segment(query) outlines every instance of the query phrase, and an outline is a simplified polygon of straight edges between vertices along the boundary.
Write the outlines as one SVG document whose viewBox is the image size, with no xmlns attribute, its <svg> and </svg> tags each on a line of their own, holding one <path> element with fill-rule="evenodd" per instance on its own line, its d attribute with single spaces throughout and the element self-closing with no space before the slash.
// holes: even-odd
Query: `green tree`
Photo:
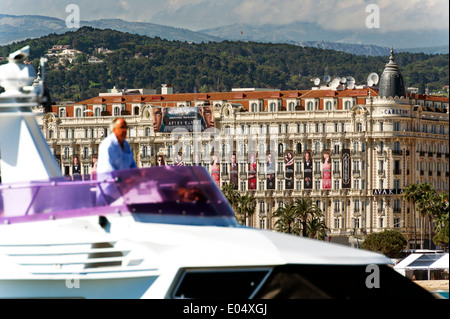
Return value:
<svg viewBox="0 0 450 319">
<path fill-rule="evenodd" d="M 430 183 L 422 183 L 418 185 L 418 191 L 419 197 L 417 201 L 417 208 L 419 213 L 421 217 L 421 249 L 423 249 L 424 227 L 424 221 L 428 219 L 429 243 L 429 248 L 431 249 L 432 234 L 431 233 L 431 222 L 432 218 L 430 213 L 433 208 L 434 203 L 436 200 L 436 195 L 435 191 Z"/>
<path fill-rule="evenodd" d="M 274 213 L 273 216 L 277 219 L 274 226 L 277 231 L 295 235 L 300 235 L 301 230 L 297 222 L 298 217 L 294 202 L 283 207 L 279 207 Z"/>
<path fill-rule="evenodd" d="M 320 218 L 312 218 L 314 219 L 310 219 L 307 223 L 307 232 L 309 237 L 311 238 L 320 240 L 324 240 L 327 234 L 328 229 L 326 225 L 325 221 Z"/>
<path fill-rule="evenodd" d="M 322 213 L 320 209 L 309 199 L 298 199 L 298 200 L 283 207 L 278 208 L 276 212 L 272 215 L 277 219 L 274 225 L 276 230 L 278 231 L 301 236 L 323 240 L 325 237 L 327 228 L 325 222 L 321 219 Z"/>
<path fill-rule="evenodd" d="M 238 206 L 239 196 L 240 198 L 240 196 L 238 192 L 234 187 L 233 185 L 228 183 L 224 183 L 222 186 L 221 190 L 225 197 L 226 198 L 233 209 L 235 212 Z"/>
<path fill-rule="evenodd" d="M 307 238 L 307 234 L 308 226 L 307 228 L 308 221 L 310 221 L 320 217 L 321 215 L 321 210 L 317 205 L 313 203 L 311 199 L 302 198 L 295 201 L 295 206 L 296 214 L 299 219 L 302 226 L 302 236 Z"/>
<path fill-rule="evenodd" d="M 433 240 L 436 245 L 443 246 L 444 250 L 448 250 L 449 238 L 449 206 L 448 197 L 447 193 L 442 192 L 437 196 L 435 204 L 435 208 L 433 210 L 433 216 L 435 224 L 434 229 L 437 235 L 433 237 Z"/>
<path fill-rule="evenodd" d="M 413 183 L 406 186 L 403 191 L 403 195 L 406 201 L 412 203 L 413 207 L 413 214 L 414 234 L 414 248 L 417 248 L 417 237 L 416 216 L 416 203 L 420 198 L 420 193 L 418 188 L 418 184 Z"/>
<path fill-rule="evenodd" d="M 364 241 L 362 244 L 362 248 L 364 249 L 382 253 L 391 258 L 398 258 L 402 256 L 402 251 L 405 249 L 407 242 L 406 240 L 400 232 L 393 230 L 386 230 L 384 231 L 370 234 Z"/>
<path fill-rule="evenodd" d="M 252 217 L 256 209 L 256 203 L 255 199 L 254 194 L 246 194 L 239 197 L 237 207 L 238 216 L 239 216 L 238 220 L 242 225 L 246 225 L 251 227 L 253 225 L 253 221 Z"/>
<path fill-rule="evenodd" d="M 254 194 L 250 194 L 240 195 L 233 185 L 225 182 L 222 186 L 221 190 L 224 195 L 235 212 L 237 221 L 242 225 L 252 225 L 252 217 L 256 209 L 256 202 Z"/>
</svg>

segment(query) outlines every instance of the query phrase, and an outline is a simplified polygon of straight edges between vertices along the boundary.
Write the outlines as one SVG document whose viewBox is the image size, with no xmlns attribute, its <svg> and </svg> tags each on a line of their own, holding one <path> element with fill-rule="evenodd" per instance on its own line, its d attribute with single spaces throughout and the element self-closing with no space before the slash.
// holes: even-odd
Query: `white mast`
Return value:
<svg viewBox="0 0 450 319">
<path fill-rule="evenodd" d="M 7 183 L 48 180 L 62 175 L 55 159 L 32 113 L 32 107 L 37 106 L 41 100 L 44 91 L 43 76 L 39 82 L 32 86 L 33 80 L 37 77 L 34 68 L 21 62 L 29 55 L 29 45 L 9 55 L 9 64 L 0 66 L 0 86 L 6 90 L 0 94 L 0 144 L 2 183 Z M 41 65 L 43 70 L 44 59 L 41 59 Z"/>
</svg>

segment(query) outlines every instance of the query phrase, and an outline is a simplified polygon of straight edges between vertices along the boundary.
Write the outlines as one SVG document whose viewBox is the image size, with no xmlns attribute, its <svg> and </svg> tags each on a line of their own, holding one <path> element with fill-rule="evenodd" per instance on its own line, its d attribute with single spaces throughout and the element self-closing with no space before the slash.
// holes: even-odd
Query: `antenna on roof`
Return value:
<svg viewBox="0 0 450 319">
<path fill-rule="evenodd" d="M 319 86 L 320 82 L 320 78 L 316 78 L 314 81 L 314 85 L 316 86 Z"/>
<path fill-rule="evenodd" d="M 331 80 L 331 77 L 329 75 L 325 75 L 324 77 L 324 81 L 328 86 L 328 84 Z"/>
</svg>

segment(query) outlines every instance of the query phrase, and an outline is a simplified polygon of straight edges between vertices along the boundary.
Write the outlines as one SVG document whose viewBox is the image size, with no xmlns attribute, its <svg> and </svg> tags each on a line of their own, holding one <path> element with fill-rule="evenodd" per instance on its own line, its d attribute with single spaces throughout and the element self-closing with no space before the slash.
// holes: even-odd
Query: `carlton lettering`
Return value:
<svg viewBox="0 0 450 319">
<path fill-rule="evenodd" d="M 380 113 L 387 115 L 408 115 L 408 110 L 396 109 L 385 109 L 380 111 L 382 112 Z"/>
</svg>

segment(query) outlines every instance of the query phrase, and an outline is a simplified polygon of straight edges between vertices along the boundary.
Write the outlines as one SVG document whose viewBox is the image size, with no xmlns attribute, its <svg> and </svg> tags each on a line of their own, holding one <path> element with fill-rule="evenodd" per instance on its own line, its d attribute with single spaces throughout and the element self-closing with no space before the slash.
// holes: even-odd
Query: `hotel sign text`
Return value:
<svg viewBox="0 0 450 319">
<path fill-rule="evenodd" d="M 374 189 L 373 191 L 373 195 L 401 195 L 403 192 L 403 190 L 401 189 Z"/>
</svg>

